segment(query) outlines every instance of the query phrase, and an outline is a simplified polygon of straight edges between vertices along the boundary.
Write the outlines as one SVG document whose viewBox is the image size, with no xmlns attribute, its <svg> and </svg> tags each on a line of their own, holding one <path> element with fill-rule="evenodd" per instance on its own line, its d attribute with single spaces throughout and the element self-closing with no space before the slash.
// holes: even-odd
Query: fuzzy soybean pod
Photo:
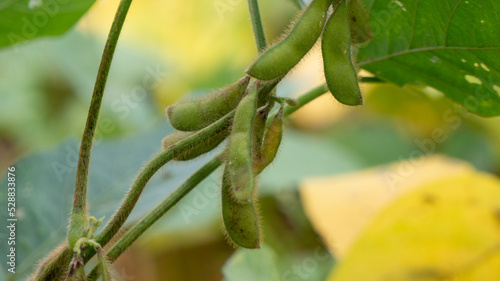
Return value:
<svg viewBox="0 0 500 281">
<path fill-rule="evenodd" d="M 226 232 L 228 240 L 233 243 L 242 247 L 252 249 L 260 248 L 261 234 L 258 213 L 253 203 L 242 204 L 233 199 L 232 188 L 227 163 L 223 176 L 221 193 L 222 205 L 222 213 L 224 228 Z"/>
<path fill-rule="evenodd" d="M 359 44 L 364 43 L 369 41 L 373 38 L 373 34 L 371 30 L 370 25 L 369 14 L 361 0 L 350 0 L 350 12 L 351 32 L 351 36 L 353 44 Z"/>
<path fill-rule="evenodd" d="M 232 118 L 228 118 L 228 120 L 218 125 L 213 128 L 213 132 L 208 138 L 204 139 L 200 139 L 197 143 L 181 154 L 176 156 L 174 159 L 180 161 L 184 161 L 191 160 L 202 155 L 211 151 L 221 144 L 230 134 L 230 127 Z M 171 134 L 165 137 L 162 141 L 162 149 L 165 150 L 169 148 L 179 142 L 185 139 L 190 137 L 199 131 L 185 132 L 187 131 L 176 131 Z"/>
<path fill-rule="evenodd" d="M 236 110 L 232 126 L 230 138 L 228 146 L 228 171 L 230 175 L 231 184 L 235 198 L 242 202 L 251 202 L 254 184 L 254 176 L 252 166 L 252 128 L 257 109 L 258 89 L 257 83 L 253 83 L 249 87 L 247 94 L 241 101 Z"/>
<path fill-rule="evenodd" d="M 162 141 L 162 150 L 165 150 L 169 148 L 175 144 L 197 133 L 197 131 L 179 131 L 177 130 L 172 133 L 166 136 Z"/>
<path fill-rule="evenodd" d="M 281 143 L 283 132 L 283 107 L 281 107 L 277 114 L 273 118 L 265 134 L 262 145 L 260 156 L 257 161 L 254 162 L 254 172 L 257 176 L 259 174 L 273 161 L 277 154 L 279 147 Z"/>
<path fill-rule="evenodd" d="M 331 16 L 326 25 L 322 39 L 322 50 L 324 65 L 324 69 L 327 85 L 330 91 L 337 100 L 342 103 L 348 105 L 358 105 L 362 104 L 362 97 L 358 82 L 357 74 L 356 70 L 351 61 L 351 37 L 349 13 L 349 0 L 343 0 Z"/>
<path fill-rule="evenodd" d="M 252 156 L 254 160 L 260 158 L 262 145 L 268 114 L 270 110 L 270 106 L 269 105 L 258 111 L 254 119 L 253 127 L 252 132 L 252 151 L 253 155 Z"/>
<path fill-rule="evenodd" d="M 305 11 L 295 24 L 288 35 L 278 43 L 269 48 L 263 53 L 247 68 L 246 73 L 261 80 L 271 80 L 283 76 L 293 68 L 309 51 L 314 45 L 320 36 L 327 18 L 327 11 L 333 0 L 313 0 L 311 4 L 307 7 Z"/>
<path fill-rule="evenodd" d="M 183 100 L 171 106 L 166 109 L 166 114 L 172 126 L 176 129 L 182 131 L 194 131 L 202 129 L 216 121 L 228 113 L 236 107 L 242 98 L 249 83 L 250 77 L 245 77 L 234 83 L 205 96 L 197 98 Z"/>
</svg>

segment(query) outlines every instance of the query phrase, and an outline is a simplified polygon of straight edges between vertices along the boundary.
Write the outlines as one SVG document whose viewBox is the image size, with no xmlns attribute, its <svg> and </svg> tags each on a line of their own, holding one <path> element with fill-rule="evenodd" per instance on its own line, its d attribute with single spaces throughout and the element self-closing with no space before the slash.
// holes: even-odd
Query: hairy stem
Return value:
<svg viewBox="0 0 500 281">
<path fill-rule="evenodd" d="M 182 184 L 164 200 L 138 222 L 129 230 L 125 234 L 107 253 L 107 258 L 109 262 L 114 262 L 132 243 L 169 210 L 203 180 L 218 168 L 222 163 L 222 153 L 220 153 L 212 159 L 197 171 Z M 100 270 L 96 265 L 88 276 L 88 280 L 97 280 Z"/>
<path fill-rule="evenodd" d="M 284 110 L 285 117 L 293 113 L 306 104 L 317 98 L 322 95 L 329 91 L 326 84 L 323 84 L 313 89 L 297 98 L 298 103 L 299 101 L 299 106 L 291 107 L 293 106 L 286 106 Z M 360 82 L 365 83 L 383 83 L 384 81 L 376 77 L 360 77 Z"/>
<path fill-rule="evenodd" d="M 284 110 L 284 115 L 287 116 L 291 114 L 296 111 L 303 106 L 308 103 L 320 96 L 324 94 L 328 91 L 326 84 L 323 84 L 311 90 L 297 98 L 299 105 L 294 107 L 290 106 L 286 106 Z"/>
<path fill-rule="evenodd" d="M 77 171 L 76 182 L 73 206 L 73 213 L 80 212 L 86 212 L 86 199 L 87 183 L 92 143 L 98 118 L 104 90 L 112 60 L 118 40 L 121 31 L 128 11 L 131 4 L 132 0 L 122 0 L 119 6 L 105 45 L 95 84 L 87 119 L 81 143 Z"/>
<path fill-rule="evenodd" d="M 103 96 L 104 91 L 112 60 L 121 31 L 132 0 L 122 0 L 119 5 L 106 42 L 98 71 L 85 126 L 81 142 L 77 170 L 74 198 L 72 212 L 72 217 L 87 212 L 86 202 L 87 185 L 89 166 L 92 144 Z M 37 277 L 37 280 L 53 280 L 53 276 L 59 274 L 58 272 L 63 271 L 65 266 L 67 266 L 70 249 L 66 249 L 47 265 L 42 275 Z M 74 229 L 75 225 L 70 221 L 69 230 Z"/>
<path fill-rule="evenodd" d="M 250 12 L 251 19 L 256 43 L 258 52 L 261 53 L 267 46 L 261 18 L 259 9 L 258 2 L 257 0 L 248 0 L 248 4 Z"/>
</svg>

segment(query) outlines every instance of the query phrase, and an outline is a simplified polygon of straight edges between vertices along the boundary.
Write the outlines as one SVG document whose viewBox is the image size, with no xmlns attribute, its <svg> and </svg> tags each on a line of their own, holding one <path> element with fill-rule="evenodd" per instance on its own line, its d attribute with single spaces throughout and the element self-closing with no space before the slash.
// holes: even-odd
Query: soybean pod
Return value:
<svg viewBox="0 0 500 281">
<path fill-rule="evenodd" d="M 246 73 L 253 77 L 263 80 L 269 80 L 277 78 L 286 74 L 305 56 L 314 45 L 320 36 L 326 21 L 328 9 L 333 0 L 313 0 L 285 38 L 269 48 L 263 53 L 247 68 Z"/>
<path fill-rule="evenodd" d="M 355 44 L 360 44 L 369 41 L 373 38 L 373 35 L 370 27 L 369 14 L 361 0 L 350 0 L 350 12 L 351 34 L 352 42 Z"/>
<path fill-rule="evenodd" d="M 254 184 L 254 176 L 252 168 L 252 130 L 255 114 L 256 116 L 258 93 L 258 87 L 256 83 L 252 83 L 249 87 L 246 95 L 237 106 L 232 127 L 228 148 L 228 171 L 230 175 L 231 184 L 235 198 L 242 202 L 251 202 Z"/>
<path fill-rule="evenodd" d="M 349 8 L 350 0 L 343 0 L 331 16 L 326 25 L 322 39 L 322 50 L 324 65 L 324 69 L 327 85 L 330 91 L 337 100 L 342 103 L 348 105 L 358 105 L 362 104 L 362 98 L 360 89 L 358 83 L 357 73 L 351 59 L 351 38 Z"/>
<path fill-rule="evenodd" d="M 257 161 L 254 161 L 254 170 L 255 176 L 259 174 L 273 161 L 277 154 L 279 147 L 281 143 L 283 132 L 283 105 L 278 112 L 273 118 L 265 134 L 262 145 L 261 150 L 260 156 Z"/>
<path fill-rule="evenodd" d="M 270 110 L 270 106 L 269 105 L 258 111 L 254 119 L 253 127 L 252 132 L 252 156 L 254 160 L 261 158 L 261 153 L 262 143 L 264 135 L 268 114 Z"/>
<path fill-rule="evenodd" d="M 195 134 L 196 134 L 197 131 L 179 131 L 177 130 L 172 133 L 166 136 L 162 141 L 162 150 L 165 150 L 169 148 L 175 144 Z"/>
<path fill-rule="evenodd" d="M 192 99 L 183 100 L 171 106 L 166 109 L 166 114 L 172 126 L 176 129 L 182 131 L 194 131 L 202 129 L 216 121 L 228 113 L 236 107 L 244 95 L 249 82 L 250 77 L 246 77 L 233 84 L 229 85 L 206 96 Z"/>
<path fill-rule="evenodd" d="M 261 236 L 260 233 L 260 227 L 258 214 L 253 203 L 242 204 L 235 201 L 232 194 L 232 190 L 228 168 L 228 164 L 226 162 L 226 167 L 223 176 L 221 193 L 222 203 L 222 211 L 223 223 L 229 240 L 235 244 L 245 248 L 255 249 L 260 247 Z"/>
<path fill-rule="evenodd" d="M 223 122 L 213 127 L 212 132 L 207 138 L 201 138 L 192 146 L 186 151 L 179 155 L 175 156 L 174 160 L 183 161 L 191 160 L 202 155 L 211 151 L 218 146 L 229 136 L 230 132 L 230 125 L 233 118 L 228 118 L 227 122 Z M 162 141 L 162 149 L 165 150 L 169 148 L 177 143 L 190 137 L 199 132 L 197 131 L 188 132 L 182 131 L 176 131 L 171 134 L 165 137 Z"/>
</svg>

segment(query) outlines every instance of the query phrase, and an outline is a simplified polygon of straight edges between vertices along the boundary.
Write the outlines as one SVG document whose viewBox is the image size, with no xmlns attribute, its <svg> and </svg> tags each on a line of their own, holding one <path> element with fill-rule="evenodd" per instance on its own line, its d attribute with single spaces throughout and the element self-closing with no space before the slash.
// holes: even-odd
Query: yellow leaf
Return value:
<svg viewBox="0 0 500 281">
<path fill-rule="evenodd" d="M 500 280 L 500 180 L 496 177 L 476 172 L 469 172 L 458 175 L 453 175 L 421 186 L 402 197 L 379 214 L 362 234 L 342 261 L 338 265 L 327 280 L 332 281 L 350 281 L 354 280 L 367 281 L 415 280 L 486 281 Z"/>
<path fill-rule="evenodd" d="M 342 258 L 349 250 L 360 234 L 377 215 L 382 209 L 410 191 L 424 184 L 446 177 L 475 172 L 474 168 L 465 162 L 440 156 L 429 156 L 421 158 L 409 159 L 387 166 L 373 168 L 368 170 L 345 175 L 316 178 L 305 180 L 301 185 L 300 191 L 305 210 L 314 227 L 324 239 L 327 245 L 337 258 Z"/>
</svg>

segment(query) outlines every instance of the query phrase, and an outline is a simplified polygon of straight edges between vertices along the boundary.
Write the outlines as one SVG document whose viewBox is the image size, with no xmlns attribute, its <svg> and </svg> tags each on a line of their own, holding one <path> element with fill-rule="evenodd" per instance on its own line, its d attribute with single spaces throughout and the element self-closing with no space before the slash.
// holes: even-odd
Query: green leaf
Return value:
<svg viewBox="0 0 500 281">
<path fill-rule="evenodd" d="M 0 2 L 0 47 L 9 46 L 27 40 L 43 36 L 53 36 L 62 34 L 72 27 L 85 12 L 91 7 L 95 0 L 22 0 L 18 1 L 14 0 L 8 0 Z"/>
<path fill-rule="evenodd" d="M 223 281 L 252 281 L 256 280 L 263 281 L 272 281 L 281 280 L 279 277 L 278 264 L 276 255 L 272 249 L 264 244 L 261 249 L 255 250 L 243 249 L 241 248 L 236 251 L 226 263 L 222 269 L 222 271 L 225 277 Z"/>
<path fill-rule="evenodd" d="M 488 0 L 465 1 L 461 0 L 442 0 L 438 1 L 428 0 L 364 0 L 370 12 L 371 24 L 375 36 L 373 40 L 359 51 L 358 60 L 359 66 L 381 78 L 401 86 L 410 83 L 422 83 L 433 87 L 441 91 L 449 98 L 462 105 L 468 110 L 482 116 L 493 116 L 500 115 L 500 36 L 500 2 Z"/>
<path fill-rule="evenodd" d="M 498 216 L 500 200 L 500 180 L 494 175 L 476 172 L 472 170 L 458 175 L 449 175 L 437 180 L 419 184 L 414 189 L 382 209 L 365 228 L 327 280 L 334 281 L 367 280 L 375 281 L 398 280 L 405 281 L 428 280 L 456 280 L 464 281 L 497 280 L 500 275 L 500 225 Z"/>
</svg>

